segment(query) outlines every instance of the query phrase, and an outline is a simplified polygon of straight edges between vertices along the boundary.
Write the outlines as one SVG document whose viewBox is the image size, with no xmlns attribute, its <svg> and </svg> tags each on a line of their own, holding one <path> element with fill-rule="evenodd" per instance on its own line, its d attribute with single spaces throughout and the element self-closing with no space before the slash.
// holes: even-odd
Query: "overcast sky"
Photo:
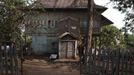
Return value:
<svg viewBox="0 0 134 75">
<path fill-rule="evenodd" d="M 120 27 L 124 26 L 124 21 L 123 20 L 125 16 L 123 16 L 125 15 L 121 13 L 117 10 L 112 8 L 112 4 L 108 4 L 108 5 L 106 4 L 110 1 L 108 0 L 94 0 L 96 4 L 108 7 L 108 9 L 102 14 L 109 19 L 113 22 L 114 22 L 114 26 L 119 27 L 117 28 L 122 28 Z"/>
</svg>

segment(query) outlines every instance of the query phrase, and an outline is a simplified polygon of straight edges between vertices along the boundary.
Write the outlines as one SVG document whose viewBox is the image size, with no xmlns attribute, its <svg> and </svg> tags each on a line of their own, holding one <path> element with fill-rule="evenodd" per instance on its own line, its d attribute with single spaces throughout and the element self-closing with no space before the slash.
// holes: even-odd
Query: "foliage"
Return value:
<svg viewBox="0 0 134 75">
<path fill-rule="evenodd" d="M 17 44 L 21 42 L 19 41 L 22 41 L 22 34 L 21 30 L 20 26 L 21 28 L 21 23 L 23 19 L 25 13 L 21 10 L 20 9 L 20 8 L 24 8 L 26 5 L 26 0 L 0 0 L 0 34 L 1 38 L 0 39 L 0 43 L 6 41 L 13 41 L 17 43 Z"/>
<path fill-rule="evenodd" d="M 110 25 L 102 27 L 101 32 L 100 38 L 102 39 L 100 39 L 101 43 L 101 47 L 109 47 L 113 48 L 117 47 L 121 47 L 121 48 L 125 46 L 124 37 L 120 30 L 114 26 Z"/>
<path fill-rule="evenodd" d="M 126 16 L 124 20 L 126 21 L 126 22 L 125 26 L 128 27 L 131 32 L 134 33 L 134 12 L 133 14 L 134 8 L 134 0 L 110 0 L 112 3 L 113 1 L 114 7 L 115 8 L 122 12 L 122 13 L 126 13 Z"/>
<path fill-rule="evenodd" d="M 129 34 L 127 39 L 128 43 L 128 47 L 134 47 L 134 35 L 133 34 Z"/>
</svg>

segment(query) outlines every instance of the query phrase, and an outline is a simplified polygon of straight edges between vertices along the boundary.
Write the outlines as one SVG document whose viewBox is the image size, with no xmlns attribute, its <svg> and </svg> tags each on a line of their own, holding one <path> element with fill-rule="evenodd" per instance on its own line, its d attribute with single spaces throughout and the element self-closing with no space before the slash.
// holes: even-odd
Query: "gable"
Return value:
<svg viewBox="0 0 134 75">
<path fill-rule="evenodd" d="M 58 36 L 59 38 L 63 40 L 68 40 L 66 39 L 71 40 L 75 40 L 80 38 L 80 37 L 74 34 L 69 32 L 66 32 Z"/>
<path fill-rule="evenodd" d="M 79 35 L 80 33 L 80 29 L 79 25 L 80 27 L 78 19 L 73 17 L 63 17 L 65 18 L 61 18 L 58 22 L 57 24 L 58 30 L 58 35 L 60 35 L 66 32 L 72 33 L 76 35 Z"/>
</svg>

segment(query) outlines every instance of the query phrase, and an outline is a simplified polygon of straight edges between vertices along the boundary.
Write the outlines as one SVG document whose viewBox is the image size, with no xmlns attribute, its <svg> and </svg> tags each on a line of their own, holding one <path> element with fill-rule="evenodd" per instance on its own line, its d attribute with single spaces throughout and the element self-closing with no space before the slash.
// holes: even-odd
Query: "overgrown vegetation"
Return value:
<svg viewBox="0 0 134 75">
<path fill-rule="evenodd" d="M 128 37 L 127 41 L 128 43 L 128 47 L 132 48 L 133 47 L 134 49 L 134 35 L 133 34 L 129 34 Z"/>
<path fill-rule="evenodd" d="M 125 47 L 125 44 L 124 37 L 122 33 L 119 29 L 112 25 L 110 25 L 102 27 L 101 32 L 100 39 L 101 37 L 100 42 L 101 43 L 100 45 L 101 47 L 105 47 L 108 48 L 106 47 L 111 48 L 117 48 L 117 47 L 121 48 Z"/>
<path fill-rule="evenodd" d="M 32 3 L 29 1 L 35 1 L 33 0 L 0 0 L 0 34 L 1 38 L 0 39 L 0 43 L 7 41 L 12 41 L 16 43 L 18 46 L 20 42 L 23 43 L 20 41 L 24 40 L 22 38 L 22 33 L 21 28 L 22 30 L 21 26 L 22 28 L 22 22 L 25 15 L 25 12 L 19 9 L 25 8 L 28 4 L 28 3 Z"/>
</svg>

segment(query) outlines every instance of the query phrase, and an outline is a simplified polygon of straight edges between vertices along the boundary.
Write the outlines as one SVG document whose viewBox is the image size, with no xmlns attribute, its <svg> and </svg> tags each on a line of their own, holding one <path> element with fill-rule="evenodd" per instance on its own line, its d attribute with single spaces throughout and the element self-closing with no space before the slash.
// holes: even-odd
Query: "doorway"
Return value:
<svg viewBox="0 0 134 75">
<path fill-rule="evenodd" d="M 59 53 L 59 58 L 64 58 L 67 59 L 65 58 L 70 59 L 75 58 L 76 49 L 75 48 L 75 41 L 61 41 L 59 45 L 60 45 L 60 46 L 59 50 L 60 48 Z"/>
</svg>

